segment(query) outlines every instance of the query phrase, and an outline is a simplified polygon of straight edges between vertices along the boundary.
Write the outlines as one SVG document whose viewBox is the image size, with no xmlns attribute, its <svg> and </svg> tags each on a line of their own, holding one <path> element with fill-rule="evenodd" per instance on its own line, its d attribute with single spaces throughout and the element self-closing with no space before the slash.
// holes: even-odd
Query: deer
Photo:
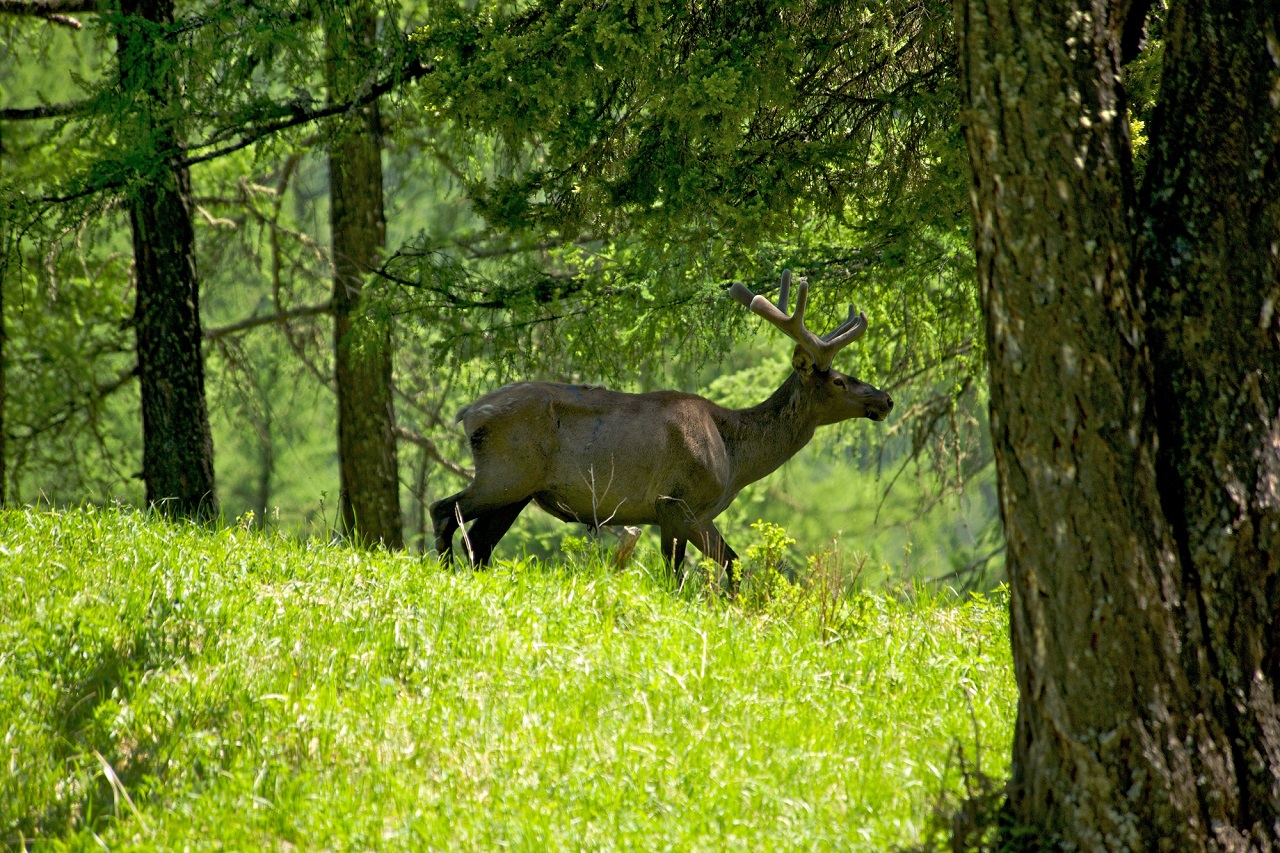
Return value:
<svg viewBox="0 0 1280 853">
<path fill-rule="evenodd" d="M 465 489 L 430 505 L 436 548 L 442 562 L 451 562 L 453 536 L 466 521 L 472 523 L 464 535 L 473 566 L 487 567 L 495 547 L 530 501 L 560 521 L 584 523 L 595 531 L 604 525 L 657 525 L 667 575 L 678 581 L 689 541 L 725 572 L 731 596 L 738 594 L 738 557 L 713 522 L 743 488 L 773 472 L 809 443 L 818 427 L 862 417 L 882 422 L 894 407 L 890 394 L 832 368 L 835 354 L 864 335 L 868 320 L 850 304 L 848 320 L 823 337 L 804 326 L 809 282 L 798 279 L 795 313 L 787 314 L 792 273 L 783 270 L 777 305 L 735 281 L 728 294 L 795 341 L 791 373 L 768 399 L 750 408 L 731 410 L 695 394 L 673 391 L 626 393 L 597 386 L 534 381 L 506 385 L 475 400 L 456 415 L 469 441 L 475 465 L 474 479 Z"/>
</svg>

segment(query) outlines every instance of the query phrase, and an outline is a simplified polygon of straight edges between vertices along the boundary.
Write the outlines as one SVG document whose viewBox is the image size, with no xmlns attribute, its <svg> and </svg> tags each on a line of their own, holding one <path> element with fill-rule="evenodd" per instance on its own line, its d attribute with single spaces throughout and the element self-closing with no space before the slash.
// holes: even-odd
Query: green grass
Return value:
<svg viewBox="0 0 1280 853">
<path fill-rule="evenodd" d="M 972 760 L 979 736 L 984 771 L 1003 775 L 1014 706 L 1004 601 L 974 597 L 957 604 L 937 595 L 759 588 L 741 604 L 668 589 L 641 565 L 618 575 L 587 559 L 560 568 L 518 563 L 475 575 L 404 555 L 366 554 L 230 528 L 209 532 L 120 510 L 9 511 L 0 520 L 0 847 L 151 849 L 267 848 L 724 850 L 821 849 L 883 850 L 918 841 L 940 791 L 960 785 L 951 755 L 958 744 Z"/>
</svg>

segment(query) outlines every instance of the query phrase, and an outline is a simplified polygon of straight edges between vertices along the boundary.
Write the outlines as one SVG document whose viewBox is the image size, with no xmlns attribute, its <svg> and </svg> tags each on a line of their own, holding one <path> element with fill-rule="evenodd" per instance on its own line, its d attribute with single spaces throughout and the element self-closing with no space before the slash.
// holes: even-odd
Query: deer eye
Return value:
<svg viewBox="0 0 1280 853">
<path fill-rule="evenodd" d="M 833 380 L 833 384 L 837 387 L 842 388 L 846 387 L 846 381 L 842 378 L 838 377 Z"/>
</svg>

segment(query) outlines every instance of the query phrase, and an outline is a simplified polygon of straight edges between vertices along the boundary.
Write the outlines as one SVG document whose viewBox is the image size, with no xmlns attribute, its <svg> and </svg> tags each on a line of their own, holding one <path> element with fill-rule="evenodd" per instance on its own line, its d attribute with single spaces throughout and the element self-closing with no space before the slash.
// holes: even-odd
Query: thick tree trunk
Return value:
<svg viewBox="0 0 1280 853">
<path fill-rule="evenodd" d="M 398 549 L 403 547 L 392 393 L 392 349 L 389 324 L 374 317 L 358 315 L 364 274 L 376 267 L 385 242 L 379 109 L 376 101 L 360 108 L 330 147 L 331 225 L 334 257 L 335 375 L 337 391 L 341 510 L 344 532 L 355 541 Z M 335 16 L 328 24 L 330 86 L 336 90 L 359 74 L 376 38 L 376 14 L 372 8 L 363 4 L 348 11 L 349 21 Z"/>
<path fill-rule="evenodd" d="M 991 418 L 1008 546 L 1012 643 L 1020 695 L 1007 811 L 1017 823 L 1038 829 L 1041 840 L 1083 850 L 1273 849 L 1280 786 L 1280 721 L 1275 713 L 1276 577 L 1273 559 L 1276 444 L 1275 415 L 1274 327 L 1268 315 L 1258 331 L 1239 331 L 1241 323 L 1259 322 L 1266 292 L 1275 288 L 1275 221 L 1231 235 L 1193 219 L 1175 227 L 1142 216 L 1133 190 L 1119 47 L 1129 4 L 957 0 L 957 21 L 976 222 L 976 248 L 987 328 L 992 391 Z M 1226 312 L 1212 325 L 1182 329 L 1176 345 L 1172 318 L 1157 322 L 1154 357 L 1148 347 L 1143 283 L 1149 258 L 1176 268 L 1189 233 L 1209 258 L 1238 253 L 1250 257 L 1178 285 L 1204 290 L 1206 309 Z M 1211 528 L 1245 516 L 1229 499 L 1241 493 L 1259 512 L 1242 523 L 1246 548 L 1189 545 L 1190 524 Z M 1208 18 L 1168 31 L 1169 65 L 1199 48 L 1191 30 L 1215 25 Z M 1170 161 L 1154 172 L 1185 181 L 1186 141 L 1157 129 Z M 1275 66 L 1256 49 L 1244 62 L 1255 94 Z M 1249 164 L 1220 149 L 1207 167 L 1244 180 Z M 1185 69 L 1201 98 L 1209 69 Z M 1163 216 L 1182 220 L 1163 191 L 1155 196 Z M 1221 359 L 1237 360 L 1228 378 L 1210 378 Z M 1218 118 L 1229 126 L 1245 105 L 1237 99 Z M 1228 608 L 1218 641 L 1209 614 Z M 1196 494 L 1195 522 L 1176 511 Z M 1168 446 L 1169 429 L 1200 437 Z M 1223 421 L 1226 396 L 1240 417 Z M 1275 138 L 1263 154 L 1275 169 Z M 1275 112 L 1265 97 L 1249 109 Z M 1215 563 L 1212 571 L 1193 568 L 1196 560 Z"/>
<path fill-rule="evenodd" d="M 180 151 L 172 108 L 177 86 L 156 26 L 173 23 L 173 5 L 167 0 L 126 0 L 121 10 L 146 22 L 143 26 L 123 26 L 117 42 L 122 84 L 143 89 L 149 101 L 141 107 L 137 139 L 168 160 L 168 167 L 157 170 L 150 180 L 134 191 L 130 206 L 137 279 L 135 322 L 143 424 L 143 473 L 147 502 L 174 516 L 206 518 L 216 514 L 212 442 L 204 391 L 204 375 L 194 239 L 191 217 L 189 173 L 176 163 Z"/>
<path fill-rule="evenodd" d="M 1158 477 L 1166 515 L 1173 529 L 1181 562 L 1180 590 L 1185 608 L 1183 662 L 1203 705 L 1204 728 L 1213 738 L 1212 761 L 1199 761 L 1197 787 L 1203 821 L 1214 827 L 1213 838 L 1224 849 L 1280 847 L 1280 531 L 1280 326 L 1276 310 L 1280 287 L 1280 7 L 1273 3 L 1226 7 L 1196 1 L 1171 4 L 1160 106 L 1151 138 L 1156 143 L 1144 192 L 1146 294 L 1152 309 L 1152 340 L 1159 433 Z"/>
</svg>

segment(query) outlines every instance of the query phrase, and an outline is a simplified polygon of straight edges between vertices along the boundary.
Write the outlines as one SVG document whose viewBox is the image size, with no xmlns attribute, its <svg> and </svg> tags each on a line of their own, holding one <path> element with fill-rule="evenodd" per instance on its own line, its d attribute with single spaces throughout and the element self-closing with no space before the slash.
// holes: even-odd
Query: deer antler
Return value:
<svg viewBox="0 0 1280 853">
<path fill-rule="evenodd" d="M 735 282 L 730 286 L 730 295 L 745 306 L 777 327 L 808 351 L 819 369 L 828 370 L 839 350 L 856 340 L 867 330 L 867 320 L 864 313 L 855 313 L 854 307 L 850 305 L 848 319 L 836 329 L 822 337 L 817 336 L 804 325 L 803 316 L 807 304 L 808 282 L 803 278 L 799 279 L 795 312 L 790 316 L 786 314 L 791 280 L 790 270 L 784 270 L 780 284 L 779 299 L 776 306 L 763 296 L 754 294 L 741 283 Z"/>
</svg>

